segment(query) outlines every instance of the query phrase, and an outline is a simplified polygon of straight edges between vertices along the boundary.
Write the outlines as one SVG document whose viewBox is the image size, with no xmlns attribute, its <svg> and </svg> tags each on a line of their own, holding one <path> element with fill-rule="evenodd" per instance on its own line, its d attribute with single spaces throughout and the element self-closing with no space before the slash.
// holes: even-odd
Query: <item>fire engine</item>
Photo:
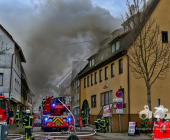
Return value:
<svg viewBox="0 0 170 140">
<path fill-rule="evenodd" d="M 7 105 L 5 97 L 0 93 L 0 124 L 8 125 L 7 124 Z"/>
<path fill-rule="evenodd" d="M 72 125 L 73 125 L 73 119 L 71 115 L 67 109 L 67 107 L 70 111 L 70 106 L 66 106 L 65 108 L 65 103 L 66 99 L 65 97 L 61 97 L 53 98 L 53 96 L 51 96 L 47 95 L 45 101 L 44 105 L 42 105 L 41 112 L 41 124 L 42 130 L 47 131 L 51 131 L 52 128 L 57 128 L 59 131 L 64 130 L 64 131 L 68 130 L 69 126 Z M 64 104 L 60 103 L 63 102 Z"/>
</svg>

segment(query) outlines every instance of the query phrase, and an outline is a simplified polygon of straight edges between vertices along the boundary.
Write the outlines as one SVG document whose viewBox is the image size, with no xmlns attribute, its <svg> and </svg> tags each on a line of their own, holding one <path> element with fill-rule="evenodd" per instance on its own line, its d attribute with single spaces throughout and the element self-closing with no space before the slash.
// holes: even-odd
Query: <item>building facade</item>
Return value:
<svg viewBox="0 0 170 140">
<path fill-rule="evenodd" d="M 21 48 L 20 47 L 14 40 L 10 34 L 4 29 L 2 25 L 0 25 L 0 48 L 2 49 L 7 48 L 7 51 L 5 51 L 5 54 L 1 54 L 0 57 L 0 93 L 4 93 L 3 94 L 8 100 L 9 98 L 9 90 L 10 84 L 11 82 L 11 88 L 10 105 L 12 110 L 13 108 L 15 114 L 16 112 L 16 110 L 22 110 L 22 105 L 26 105 L 27 107 L 27 103 L 22 99 L 22 96 L 28 96 L 23 93 L 22 88 L 23 83 L 22 82 L 22 67 L 21 63 L 25 63 L 26 61 Z M 11 70 L 11 66 L 12 54 L 14 54 L 13 56 L 13 60 L 12 75 L 11 81 L 10 82 Z M 15 54 L 14 53 L 17 51 L 19 51 Z"/>
<path fill-rule="evenodd" d="M 77 75 L 87 64 L 89 62 L 85 61 L 73 61 L 72 68 L 71 83 L 71 110 L 74 116 L 76 121 L 78 121 L 78 117 L 81 115 L 80 110 L 80 80 Z"/>
<path fill-rule="evenodd" d="M 119 126 L 122 131 L 128 131 L 128 125 L 129 121 L 137 121 L 139 118 L 139 112 L 144 110 L 144 105 L 147 105 L 147 90 L 146 85 L 144 79 L 136 79 L 130 67 L 129 60 L 130 53 L 128 52 L 133 48 L 133 44 L 129 37 L 130 33 L 125 27 L 117 34 L 115 30 L 112 34 L 113 34 L 102 49 L 99 50 L 96 54 L 92 56 L 88 59 L 89 63 L 88 67 L 86 68 L 78 74 L 80 81 L 80 109 L 85 111 L 85 112 L 89 117 L 91 124 L 94 124 L 94 121 L 99 115 L 102 111 L 103 106 L 109 104 L 109 100 L 113 105 L 112 110 L 111 124 L 112 132 L 119 132 Z M 150 0 L 149 11 L 149 16 L 148 20 L 144 26 L 148 23 L 150 19 L 156 19 L 156 23 L 160 26 L 160 37 L 161 35 L 163 45 L 167 44 L 169 39 L 168 31 L 170 31 L 169 22 L 170 19 L 168 15 L 169 11 L 168 5 L 170 5 L 170 0 Z M 151 112 L 160 104 L 169 109 L 170 107 L 169 103 L 170 95 L 167 91 L 170 91 L 169 81 L 170 79 L 170 73 L 168 72 L 166 76 L 166 79 L 162 80 L 157 79 L 153 85 L 151 89 Z M 118 90 L 123 92 L 124 114 L 120 114 L 121 126 L 119 124 L 119 116 L 116 112 L 115 103 L 113 102 L 113 98 L 117 98 L 115 94 Z M 108 99 L 109 89 L 103 89 L 105 82 L 109 82 L 111 94 L 110 95 L 110 99 Z M 164 36 L 166 31 L 166 42 L 163 41 Z M 103 54 L 107 54 L 104 57 Z"/>
</svg>

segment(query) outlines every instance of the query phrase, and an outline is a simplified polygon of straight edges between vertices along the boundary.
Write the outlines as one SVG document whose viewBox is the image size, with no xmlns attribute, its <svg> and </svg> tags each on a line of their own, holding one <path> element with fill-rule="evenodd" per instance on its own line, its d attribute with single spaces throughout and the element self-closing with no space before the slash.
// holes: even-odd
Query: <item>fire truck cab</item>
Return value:
<svg viewBox="0 0 170 140">
<path fill-rule="evenodd" d="M 7 103 L 5 98 L 0 92 L 0 124 L 8 125 L 7 124 Z"/>
<path fill-rule="evenodd" d="M 73 119 L 71 115 L 67 109 L 67 108 L 70 109 L 70 106 L 65 107 L 65 103 L 66 98 L 65 97 L 61 97 L 53 98 L 53 96 L 51 96 L 47 95 L 45 101 L 44 106 L 41 107 L 45 109 L 41 110 L 42 114 L 41 121 L 42 129 L 45 131 L 51 130 L 51 128 L 57 128 L 59 130 L 68 130 L 69 125 L 73 124 Z M 60 103 L 60 101 L 64 103 L 64 104 Z"/>
</svg>

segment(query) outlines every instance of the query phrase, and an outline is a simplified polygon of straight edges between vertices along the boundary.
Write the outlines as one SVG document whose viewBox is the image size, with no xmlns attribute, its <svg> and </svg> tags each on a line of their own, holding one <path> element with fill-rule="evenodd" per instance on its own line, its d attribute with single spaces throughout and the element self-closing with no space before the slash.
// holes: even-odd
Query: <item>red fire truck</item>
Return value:
<svg viewBox="0 0 170 140">
<path fill-rule="evenodd" d="M 0 93 L 0 124 L 8 125 L 7 124 L 7 105 L 5 97 Z"/>
<path fill-rule="evenodd" d="M 60 131 L 62 130 L 66 131 L 70 125 L 73 125 L 73 119 L 71 115 L 67 109 L 68 108 L 70 111 L 70 106 L 65 107 L 64 105 L 66 100 L 66 98 L 64 97 L 60 97 L 54 98 L 51 96 L 47 95 L 45 101 L 43 106 L 42 104 L 41 113 L 42 111 L 41 120 L 41 126 L 44 131 L 51 131 L 52 128 L 56 128 Z M 64 104 L 60 103 L 63 102 Z"/>
</svg>

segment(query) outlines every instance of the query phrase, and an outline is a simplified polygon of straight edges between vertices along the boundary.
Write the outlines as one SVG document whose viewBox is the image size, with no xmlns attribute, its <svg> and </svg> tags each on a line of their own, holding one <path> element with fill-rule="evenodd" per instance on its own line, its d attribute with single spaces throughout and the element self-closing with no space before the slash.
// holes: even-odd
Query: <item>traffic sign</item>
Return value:
<svg viewBox="0 0 170 140">
<path fill-rule="evenodd" d="M 122 109 L 123 107 L 123 103 L 121 102 L 117 102 L 116 106 L 118 110 L 119 109 Z"/>
<path fill-rule="evenodd" d="M 114 97 L 113 102 L 123 102 L 123 98 L 115 98 Z"/>
<path fill-rule="evenodd" d="M 124 114 L 124 109 L 123 108 L 121 109 L 116 109 L 116 113 L 119 114 Z"/>
<path fill-rule="evenodd" d="M 121 91 L 117 91 L 116 93 L 116 97 L 121 98 L 122 96 L 122 92 Z"/>
</svg>

